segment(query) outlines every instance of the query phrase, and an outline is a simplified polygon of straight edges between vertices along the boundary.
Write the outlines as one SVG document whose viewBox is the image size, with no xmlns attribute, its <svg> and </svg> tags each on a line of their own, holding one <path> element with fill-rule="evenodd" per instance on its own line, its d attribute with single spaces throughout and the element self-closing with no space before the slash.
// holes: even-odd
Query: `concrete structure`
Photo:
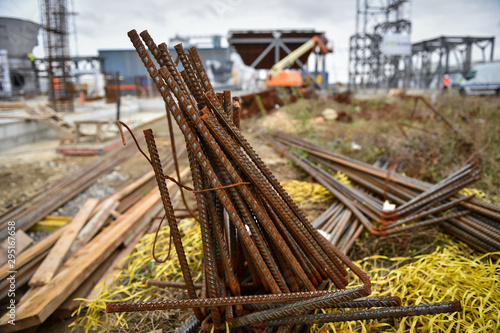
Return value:
<svg viewBox="0 0 500 333">
<path fill-rule="evenodd" d="M 0 119 L 0 152 L 20 145 L 32 143 L 42 140 L 57 138 L 56 132 L 36 120 L 12 119 Z M 77 106 L 74 112 L 64 113 L 60 114 L 69 122 L 89 120 L 114 121 L 116 118 L 116 104 L 107 104 L 102 100 L 93 102 L 85 106 Z M 124 97 L 122 101 L 120 109 L 120 119 L 129 119 L 135 115 L 139 117 L 141 112 L 155 111 L 164 112 L 164 103 L 160 98 L 150 99 L 137 99 L 134 97 Z M 3 112 L 3 114 L 13 113 L 14 114 L 26 114 L 21 108 L 20 110 L 9 112 Z M 46 103 L 46 101 L 38 101 L 41 103 Z"/>
<path fill-rule="evenodd" d="M 38 45 L 37 37 L 40 25 L 34 22 L 14 18 L 0 17 L 0 50 L 6 50 L 7 54 L 9 70 L 9 78 L 12 89 L 10 93 L 3 97 L 27 96 L 32 95 L 36 92 L 36 82 L 35 75 L 32 63 L 29 58 L 34 47 Z"/>
</svg>

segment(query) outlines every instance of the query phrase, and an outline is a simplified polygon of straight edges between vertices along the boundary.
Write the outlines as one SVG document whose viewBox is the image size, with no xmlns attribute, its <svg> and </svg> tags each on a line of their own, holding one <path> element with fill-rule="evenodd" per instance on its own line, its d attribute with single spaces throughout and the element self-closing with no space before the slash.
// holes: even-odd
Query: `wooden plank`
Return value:
<svg viewBox="0 0 500 333">
<path fill-rule="evenodd" d="M 32 243 L 33 243 L 33 239 L 29 236 L 22 230 L 16 230 L 15 237 L 15 255 L 20 254 L 25 249 Z M 7 262 L 9 252 L 9 240 L 12 245 L 13 238 L 9 237 L 3 241 L 0 245 L 0 264 L 4 265 L 3 264 Z"/>
<path fill-rule="evenodd" d="M 32 278 L 29 283 L 30 286 L 37 286 L 44 285 L 51 281 L 52 278 L 62 262 L 76 237 L 83 226 L 87 221 L 89 217 L 99 200 L 93 198 L 87 200 L 80 210 L 73 219 L 67 226 L 63 234 L 49 253 L 37 271 Z"/>
<path fill-rule="evenodd" d="M 20 290 L 22 286 L 28 283 L 29 280 L 34 273 L 37 269 L 45 256 L 45 254 L 42 254 L 28 263 L 28 264 L 17 270 L 15 274 L 15 282 L 16 290 Z M 8 295 L 11 288 L 10 284 L 11 280 L 5 279 L 0 284 L 0 302 L 4 302 L 5 299 Z"/>
<path fill-rule="evenodd" d="M 164 211 L 162 203 L 159 203 L 150 209 L 150 210 L 145 216 L 140 224 L 127 238 L 123 240 L 123 245 L 127 247 L 130 243 L 136 236 L 138 233 L 142 232 L 143 228 L 150 226 L 152 221 L 153 221 L 154 217 Z M 171 197 L 177 195 L 175 194 L 179 193 L 178 189 L 174 188 L 174 190 L 170 193 Z"/>
<path fill-rule="evenodd" d="M 110 284 L 113 280 L 112 274 L 118 272 L 122 267 L 122 261 L 134 250 L 135 246 L 140 240 L 142 236 L 147 232 L 147 228 L 143 228 L 140 232 L 129 244 L 129 245 L 122 249 L 110 264 L 99 280 L 95 285 L 99 285 L 104 282 L 106 285 Z M 89 293 L 84 297 L 87 299 L 94 299 L 96 295 L 100 292 L 100 288 L 96 287 L 89 291 Z"/>
<path fill-rule="evenodd" d="M 0 109 L 14 109 L 23 108 L 26 104 L 27 103 L 21 102 L 14 102 L 2 101 L 0 104 Z"/>
<path fill-rule="evenodd" d="M 122 242 L 139 223 L 145 214 L 161 200 L 157 190 L 150 192 L 113 223 L 94 238 L 63 265 L 58 273 L 49 284 L 37 288 L 22 302 L 17 305 L 16 326 L 8 324 L 9 318 L 6 314 L 0 320 L 0 332 L 13 332 L 39 325 L 45 321 L 78 287 Z M 171 190 L 177 185 L 170 183 L 167 187 Z M 184 172 L 189 171 L 185 168 Z"/>
<path fill-rule="evenodd" d="M 109 265 L 111 264 L 118 254 L 120 250 L 115 250 L 111 256 L 93 272 L 91 276 L 74 291 L 66 300 L 52 315 L 53 318 L 65 319 L 70 318 L 72 314 L 80 305 L 82 301 L 76 300 L 74 299 L 79 298 L 85 298 L 89 293 L 99 282 L 102 277 L 107 270 Z"/>
<path fill-rule="evenodd" d="M 8 317 L 3 316 L 0 320 L 0 330 L 5 329 L 5 331 L 15 331 L 38 325 L 44 322 L 50 314 L 54 312 L 81 283 L 101 264 L 104 259 L 106 254 L 108 254 L 121 243 L 121 239 L 147 209 L 160 199 L 158 193 L 153 192 L 139 202 L 129 214 L 124 214 L 122 218 L 116 221 L 109 227 L 98 235 L 64 264 L 60 271 L 52 280 L 49 284 L 39 287 L 33 291 L 29 298 L 18 305 L 17 309 L 15 326 L 8 326 Z"/>
<path fill-rule="evenodd" d="M 112 199 L 108 199 L 104 205 L 103 205 L 101 210 L 96 213 L 85 226 L 81 229 L 66 256 L 67 259 L 72 256 L 87 243 L 94 236 L 95 236 L 104 225 L 110 216 L 112 211 L 117 207 L 119 203 Z"/>
<path fill-rule="evenodd" d="M 53 232 L 42 240 L 38 242 L 20 254 L 16 256 L 15 265 L 15 270 L 18 270 L 43 253 L 53 246 L 62 234 L 66 227 L 63 227 Z M 0 267 L 0 281 L 5 279 L 10 275 L 9 271 L 12 271 L 7 263 Z"/>
</svg>

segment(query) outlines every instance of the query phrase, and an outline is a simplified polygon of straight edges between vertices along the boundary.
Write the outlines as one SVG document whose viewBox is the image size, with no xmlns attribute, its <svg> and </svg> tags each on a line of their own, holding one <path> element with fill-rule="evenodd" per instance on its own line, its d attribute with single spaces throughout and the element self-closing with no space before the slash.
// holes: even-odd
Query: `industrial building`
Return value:
<svg viewBox="0 0 500 333">
<path fill-rule="evenodd" d="M 152 92 L 152 82 L 147 76 L 147 72 L 137 55 L 136 51 L 132 49 L 126 50 L 98 50 L 98 56 L 101 62 L 101 72 L 120 76 L 120 89 L 122 94 L 127 95 L 129 94 L 136 95 L 144 94 L 149 95 L 145 91 Z M 209 70 L 209 74 L 211 78 L 216 84 L 230 86 L 237 86 L 232 83 L 226 82 L 232 78 L 232 63 L 230 59 L 229 48 L 225 48 L 213 46 L 214 47 L 205 47 L 197 48 L 204 65 Z M 171 52 L 176 52 L 173 48 L 173 44 L 169 44 Z M 184 44 L 186 49 L 193 46 L 188 44 Z"/>
</svg>

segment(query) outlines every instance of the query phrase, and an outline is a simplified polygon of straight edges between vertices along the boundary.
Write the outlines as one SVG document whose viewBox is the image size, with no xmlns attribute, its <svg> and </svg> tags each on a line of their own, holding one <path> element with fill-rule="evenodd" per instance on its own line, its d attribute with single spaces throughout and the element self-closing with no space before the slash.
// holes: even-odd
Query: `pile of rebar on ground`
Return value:
<svg viewBox="0 0 500 333">
<path fill-rule="evenodd" d="M 131 157 L 136 151 L 134 147 L 130 146 L 126 147 L 122 147 L 72 172 L 47 186 L 45 189 L 25 202 L 12 208 L 0 217 L 0 239 L 6 238 L 7 234 L 7 222 L 12 220 L 16 221 L 17 228 L 26 231 L 36 223 L 90 186 L 101 175 Z"/>
<path fill-rule="evenodd" d="M 277 151 L 296 163 L 334 194 L 337 200 L 318 219 L 313 222 L 314 226 L 330 234 L 329 241 L 343 249 L 354 241 L 365 227 L 372 234 L 383 236 L 407 233 L 432 225 L 439 224 L 444 231 L 464 241 L 477 250 L 484 252 L 500 252 L 500 207 L 476 198 L 472 195 L 462 196 L 458 192 L 480 178 L 480 171 L 474 163 L 465 166 L 437 184 L 431 184 L 354 160 L 313 144 L 295 136 L 281 132 L 275 132 L 272 136 L 262 133 L 262 137 Z M 335 172 L 342 172 L 352 180 L 356 186 L 347 186 L 334 178 Z M 386 199 L 397 206 L 393 209 L 383 209 Z"/>
<path fill-rule="evenodd" d="M 201 293 L 197 295 L 184 250 L 152 131 L 144 131 L 153 168 L 190 299 L 140 303 L 108 303 L 106 312 L 123 312 L 157 310 L 173 308 L 193 308 L 194 316 L 178 332 L 188 332 L 200 325 L 204 331 L 216 330 L 280 332 L 303 331 L 309 324 L 375 318 L 392 318 L 413 315 L 460 311 L 460 301 L 402 307 L 399 297 L 368 297 L 371 292 L 370 278 L 313 227 L 239 131 L 239 110 L 229 91 L 219 94 L 215 94 L 195 47 L 185 51 L 181 44 L 174 47 L 185 70 L 179 71 L 165 43 L 157 46 L 146 31 L 141 33 L 142 41 L 136 31 L 131 30 L 129 36 L 140 57 L 165 101 L 168 117 L 173 117 L 185 138 L 198 210 L 198 218 L 201 228 L 204 256 L 203 283 Z M 346 290 L 348 270 L 359 278 L 362 285 Z M 335 308 L 343 311 L 325 314 L 313 314 L 316 309 Z M 149 55 L 148 48 L 158 64 L 159 70 Z M 334 290 L 326 290 L 330 283 Z"/>
</svg>

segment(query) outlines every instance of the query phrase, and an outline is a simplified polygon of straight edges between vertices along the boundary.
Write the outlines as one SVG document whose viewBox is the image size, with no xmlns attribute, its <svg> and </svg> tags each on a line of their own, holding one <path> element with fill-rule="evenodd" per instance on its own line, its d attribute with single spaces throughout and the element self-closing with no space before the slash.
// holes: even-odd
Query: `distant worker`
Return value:
<svg viewBox="0 0 500 333">
<path fill-rule="evenodd" d="M 447 91 L 449 87 L 450 81 L 449 77 L 448 75 L 444 75 L 443 79 L 442 80 L 442 86 L 444 91 Z"/>
</svg>

